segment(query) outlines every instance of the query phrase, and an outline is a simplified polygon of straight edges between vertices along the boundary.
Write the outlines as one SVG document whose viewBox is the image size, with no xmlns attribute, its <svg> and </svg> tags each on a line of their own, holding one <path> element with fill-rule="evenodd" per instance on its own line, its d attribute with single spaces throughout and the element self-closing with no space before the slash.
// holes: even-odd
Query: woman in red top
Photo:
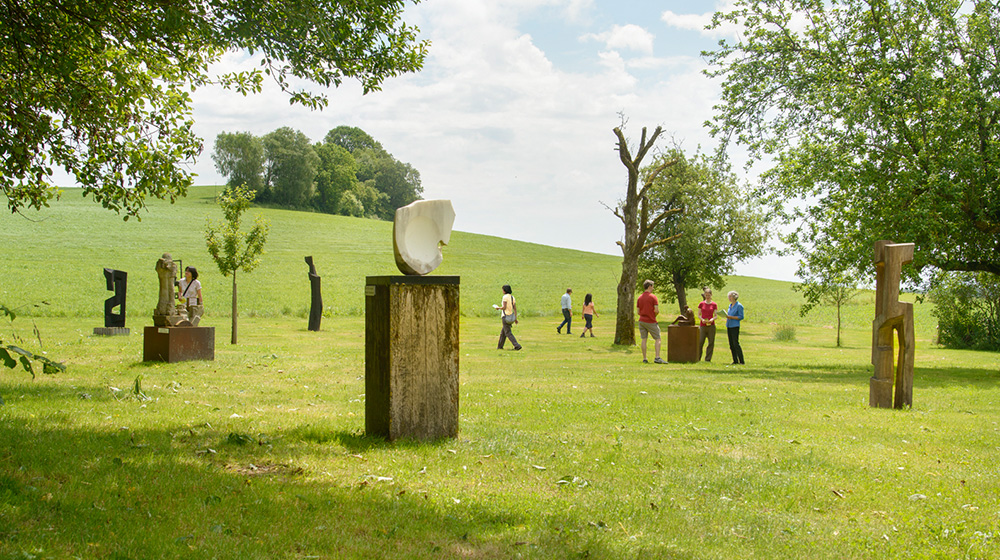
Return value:
<svg viewBox="0 0 1000 560">
<path fill-rule="evenodd" d="M 700 333 L 699 342 L 699 360 L 701 358 L 706 338 L 708 341 L 708 348 L 705 354 L 705 362 L 711 362 L 714 349 L 716 331 L 715 322 L 715 316 L 718 306 L 712 299 L 712 290 L 706 286 L 703 290 L 703 302 L 699 303 L 698 307 L 700 311 L 700 320 L 699 329 Z"/>
</svg>

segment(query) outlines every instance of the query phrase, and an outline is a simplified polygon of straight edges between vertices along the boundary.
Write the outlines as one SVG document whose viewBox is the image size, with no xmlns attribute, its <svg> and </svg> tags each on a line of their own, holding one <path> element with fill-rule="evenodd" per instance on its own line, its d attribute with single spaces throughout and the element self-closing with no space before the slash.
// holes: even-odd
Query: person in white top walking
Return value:
<svg viewBox="0 0 1000 560">
<path fill-rule="evenodd" d="M 571 299 L 572 289 L 567 289 L 565 294 L 561 298 L 561 305 L 564 321 L 557 328 L 557 333 L 561 333 L 561 328 L 565 325 L 567 329 L 567 334 L 571 334 L 572 307 L 572 303 Z"/>
</svg>

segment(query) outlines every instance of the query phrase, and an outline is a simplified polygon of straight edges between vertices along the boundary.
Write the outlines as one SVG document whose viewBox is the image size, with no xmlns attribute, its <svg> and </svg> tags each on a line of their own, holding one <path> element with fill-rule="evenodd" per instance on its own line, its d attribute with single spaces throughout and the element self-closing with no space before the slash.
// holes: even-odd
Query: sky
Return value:
<svg viewBox="0 0 1000 560">
<path fill-rule="evenodd" d="M 196 184 L 224 184 L 210 157 L 215 138 L 221 132 L 247 131 L 259 136 L 288 125 L 317 142 L 331 129 L 342 125 L 358 127 L 369 133 L 399 160 L 410 164 L 420 172 L 424 199 L 451 199 L 456 212 L 455 230 L 621 256 L 616 241 L 623 239 L 623 224 L 607 209 L 624 196 L 627 172 L 618 157 L 613 129 L 625 120 L 625 135 L 636 143 L 643 129 L 664 128 L 663 148 L 675 143 L 689 153 L 714 150 L 716 143 L 704 127 L 720 97 L 720 83 L 701 74 L 707 66 L 700 52 L 714 48 L 724 34 L 703 30 L 712 13 L 725 7 L 724 1 L 508 0 L 427 0 L 406 10 L 403 20 L 420 28 L 420 37 L 432 41 L 422 71 L 386 80 L 381 91 L 363 95 L 359 84 L 350 81 L 328 91 L 329 106 L 319 112 L 288 103 L 287 96 L 268 83 L 262 93 L 247 97 L 217 88 L 201 88 L 193 96 L 195 130 L 205 141 L 205 150 L 193 168 Z M 736 274 L 793 281 L 796 260 L 770 256 L 737 265 Z M 219 72 L 252 67 L 255 61 L 233 52 L 212 69 Z"/>
</svg>

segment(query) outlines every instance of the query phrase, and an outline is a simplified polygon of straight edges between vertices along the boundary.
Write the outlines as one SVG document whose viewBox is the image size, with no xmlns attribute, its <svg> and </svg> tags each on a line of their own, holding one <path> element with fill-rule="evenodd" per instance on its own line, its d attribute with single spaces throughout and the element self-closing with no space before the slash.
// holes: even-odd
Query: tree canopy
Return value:
<svg viewBox="0 0 1000 560">
<path fill-rule="evenodd" d="M 0 0 L 0 166 L 0 188 L 12 211 L 46 206 L 59 192 L 52 183 L 53 170 L 64 169 L 82 185 L 85 194 L 127 218 L 138 214 L 147 196 L 172 200 L 184 195 L 193 178 L 185 165 L 201 153 L 202 141 L 192 131 L 190 90 L 216 83 L 246 94 L 260 91 L 265 74 L 275 80 L 293 102 L 319 109 L 328 103 L 324 95 L 293 87 L 292 79 L 306 80 L 322 88 L 339 86 L 344 79 L 357 79 L 366 93 L 378 89 L 386 78 L 421 69 L 428 42 L 416 39 L 417 29 L 400 21 L 406 0 L 376 0 L 347 4 L 334 0 L 306 0 L 291 3 L 266 0 L 160 2 L 111 0 L 69 2 L 62 0 Z M 209 69 L 225 52 L 242 49 L 260 60 L 255 70 L 215 75 Z"/>
<path fill-rule="evenodd" d="M 396 209 L 421 199 L 422 189 L 419 171 L 409 164 L 398 160 L 383 148 L 381 144 L 360 128 L 340 126 L 328 132 L 323 142 L 311 144 L 304 134 L 288 127 L 282 127 L 260 138 L 244 133 L 219 133 L 213 155 L 218 170 L 227 177 L 227 184 L 231 187 L 246 185 L 257 192 L 257 201 L 292 208 L 310 206 L 322 212 L 393 220 Z M 263 173 L 259 188 L 252 188 L 251 180 L 255 173 Z M 263 153 L 262 162 L 258 161 L 258 151 Z"/>
<path fill-rule="evenodd" d="M 240 132 L 232 133 L 222 132 L 217 136 L 212 157 L 220 174 L 228 178 L 227 184 L 231 187 L 244 185 L 251 190 L 260 191 L 264 186 L 263 178 L 265 157 L 263 140 L 248 132 Z"/>
<path fill-rule="evenodd" d="M 762 187 L 796 229 L 788 240 L 803 252 L 824 244 L 835 249 L 834 259 L 870 274 L 872 243 L 881 239 L 916 243 L 913 271 L 929 265 L 945 270 L 1000 273 L 1000 13 L 991 0 L 737 0 L 729 12 L 716 14 L 712 26 L 737 25 L 740 37 L 709 53 L 710 75 L 723 79 L 722 100 L 710 125 L 724 148 L 731 141 L 747 146 L 752 159 L 773 158 L 774 166 L 762 175 Z"/>
<path fill-rule="evenodd" d="M 680 312 L 687 305 L 686 290 L 707 285 L 717 290 L 725 286 L 724 276 L 732 273 L 737 263 L 763 254 L 769 236 L 767 215 L 760 211 L 758 202 L 747 197 L 747 189 L 741 188 L 726 165 L 703 155 L 687 156 L 678 147 L 656 156 L 648 171 L 666 162 L 675 162 L 655 178 L 649 197 L 651 205 L 664 211 L 678 210 L 669 214 L 654 228 L 654 237 L 663 238 L 678 235 L 672 242 L 655 246 L 639 257 L 639 278 L 652 279 L 668 301 L 677 301 Z"/>
</svg>

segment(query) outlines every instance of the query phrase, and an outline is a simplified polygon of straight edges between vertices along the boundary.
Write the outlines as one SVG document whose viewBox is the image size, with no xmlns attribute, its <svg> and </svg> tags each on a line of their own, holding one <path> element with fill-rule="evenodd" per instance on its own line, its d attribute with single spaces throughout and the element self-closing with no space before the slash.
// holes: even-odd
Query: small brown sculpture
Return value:
<svg viewBox="0 0 1000 560">
<path fill-rule="evenodd" d="M 912 394 L 914 355 L 914 321 L 912 304 L 899 301 L 899 289 L 902 265 L 912 261 L 914 253 L 914 243 L 898 244 L 883 240 L 875 243 L 874 258 L 876 269 L 876 317 L 873 322 L 872 359 L 874 374 L 870 381 L 870 406 L 883 408 L 912 406 Z M 898 346 L 895 368 L 893 362 L 893 341 L 895 335 Z"/>
<path fill-rule="evenodd" d="M 695 326 L 695 318 L 694 313 L 689 306 L 684 306 L 683 313 L 676 318 L 670 325 L 689 326 Z"/>
<path fill-rule="evenodd" d="M 159 299 L 153 315 L 153 322 L 155 326 L 175 326 L 186 320 L 185 316 L 178 313 L 174 302 L 175 294 L 174 288 L 176 280 L 178 267 L 169 253 L 165 253 L 156 263 L 156 269 L 159 279 Z"/>
</svg>

